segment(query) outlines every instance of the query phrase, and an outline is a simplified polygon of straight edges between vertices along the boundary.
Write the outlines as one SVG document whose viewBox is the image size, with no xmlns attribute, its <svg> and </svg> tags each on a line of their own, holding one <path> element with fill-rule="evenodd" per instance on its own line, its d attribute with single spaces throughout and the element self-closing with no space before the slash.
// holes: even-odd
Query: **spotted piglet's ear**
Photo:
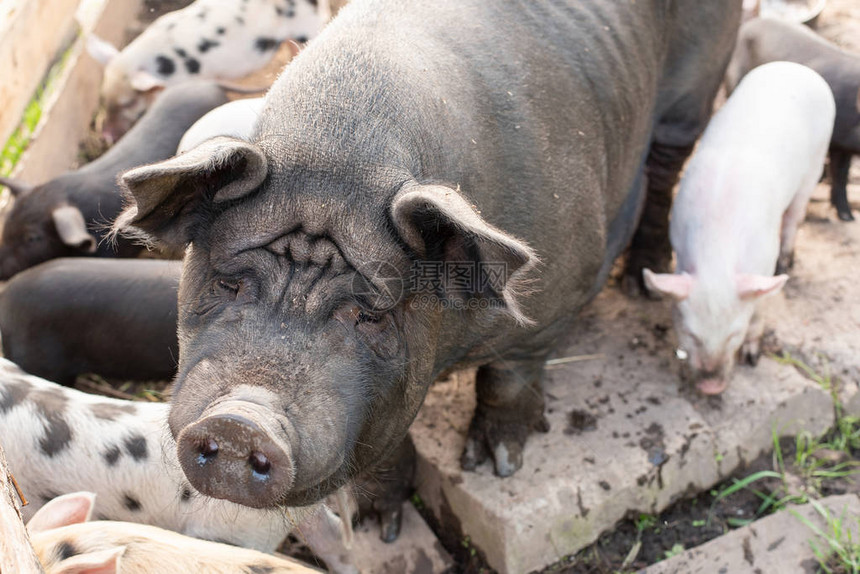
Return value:
<svg viewBox="0 0 860 574">
<path fill-rule="evenodd" d="M 61 561 L 50 570 L 51 574 L 117 574 L 122 572 L 121 565 L 121 559 L 127 547 L 123 546 L 95 552 L 91 552 L 77 555 Z"/>
<path fill-rule="evenodd" d="M 107 66 L 119 53 L 119 50 L 111 43 L 91 33 L 87 35 L 86 42 L 86 49 L 90 56 L 103 66 Z"/>
<path fill-rule="evenodd" d="M 234 138 L 218 137 L 204 142 L 185 153 L 162 162 L 133 169 L 120 176 L 120 183 L 126 197 L 127 206 L 114 223 L 114 233 L 134 235 L 136 230 L 169 253 L 180 255 L 191 241 L 197 224 L 201 222 L 200 214 L 215 205 L 244 197 L 259 187 L 267 176 L 267 161 L 262 151 L 254 145 Z"/>
<path fill-rule="evenodd" d="M 130 81 L 132 88 L 139 92 L 148 92 L 152 90 L 165 88 L 165 84 L 164 80 L 144 70 L 138 70 L 131 76 Z"/>
<path fill-rule="evenodd" d="M 519 323 L 526 324 L 531 322 L 521 311 L 517 294 L 521 294 L 524 274 L 538 262 L 538 257 L 526 243 L 488 223 L 458 190 L 438 185 L 414 185 L 405 187 L 395 195 L 391 208 L 392 222 L 403 240 L 415 253 L 419 259 L 436 264 L 466 262 L 476 270 L 471 291 L 475 294 L 501 299 L 507 312 Z"/>
<path fill-rule="evenodd" d="M 30 534 L 79 523 L 87 522 L 91 515 L 96 495 L 90 492 L 76 492 L 57 497 L 49 501 L 36 512 L 26 525 Z"/>
</svg>

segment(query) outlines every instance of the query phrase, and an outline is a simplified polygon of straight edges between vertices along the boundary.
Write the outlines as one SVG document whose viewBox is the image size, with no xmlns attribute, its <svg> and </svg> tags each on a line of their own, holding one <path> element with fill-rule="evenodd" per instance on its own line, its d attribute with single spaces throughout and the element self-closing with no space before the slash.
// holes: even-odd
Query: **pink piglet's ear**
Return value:
<svg viewBox="0 0 860 574">
<path fill-rule="evenodd" d="M 39 509 L 28 522 L 27 527 L 30 534 L 47 531 L 52 529 L 88 521 L 92 512 L 96 494 L 89 492 L 76 492 L 54 498 Z"/>
<path fill-rule="evenodd" d="M 678 274 L 657 274 L 648 269 L 644 269 L 643 274 L 645 285 L 651 292 L 669 296 L 678 301 L 686 299 L 689 295 L 691 291 L 693 283 L 693 277 L 686 272 Z"/>
<path fill-rule="evenodd" d="M 736 276 L 736 284 L 739 297 L 744 300 L 755 299 L 777 293 L 782 289 L 789 277 L 785 274 L 774 276 L 743 274 Z"/>
</svg>

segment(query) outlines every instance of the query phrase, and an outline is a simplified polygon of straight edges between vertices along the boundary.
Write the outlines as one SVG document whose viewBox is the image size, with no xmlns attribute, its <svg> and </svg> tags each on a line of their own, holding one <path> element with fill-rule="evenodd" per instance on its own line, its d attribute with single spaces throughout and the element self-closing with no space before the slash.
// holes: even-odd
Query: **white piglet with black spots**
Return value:
<svg viewBox="0 0 860 574">
<path fill-rule="evenodd" d="M 94 36 L 89 36 L 87 48 L 93 57 L 106 66 L 101 91 L 107 113 L 103 126 L 104 135 L 111 141 L 121 136 L 144 112 L 161 89 L 192 79 L 228 80 L 243 77 L 265 66 L 273 57 L 281 43 L 287 40 L 305 41 L 317 35 L 329 17 L 325 2 L 313 0 L 198 0 L 191 5 L 160 17 L 122 51 Z"/>
<path fill-rule="evenodd" d="M 47 574 L 164 574 L 189 573 L 224 574 L 313 574 L 319 571 L 292 560 L 234 546 L 200 540 L 148 525 L 111 521 L 89 521 L 95 497 L 93 493 L 79 492 L 64 495 L 50 501 L 37 512 L 27 525 L 34 549 Z"/>
<path fill-rule="evenodd" d="M 342 534 L 339 519 L 323 505 L 292 509 L 260 510 L 202 495 L 187 483 L 176 458 L 176 446 L 166 424 L 170 404 L 124 401 L 80 392 L 28 374 L 6 359 L 0 359 L 0 435 L 10 468 L 30 504 L 23 508 L 24 519 L 28 520 L 46 503 L 57 496 L 82 490 L 92 491 L 98 495 L 93 518 L 148 524 L 194 537 L 270 552 L 274 551 L 289 533 L 295 530 L 333 571 L 346 573 L 356 571 L 349 563 L 346 537 Z"/>
<path fill-rule="evenodd" d="M 754 365 L 759 357 L 763 324 L 756 310 L 761 300 L 780 291 L 788 278 L 784 273 L 791 267 L 797 230 L 805 215 L 808 201 L 820 177 L 833 130 L 835 111 L 834 96 L 825 80 L 810 68 L 788 62 L 774 62 L 756 68 L 743 79 L 727 102 L 711 120 L 697 150 L 688 165 L 672 209 L 670 235 L 677 258 L 675 274 L 656 274 L 646 269 L 643 276 L 649 289 L 675 299 L 674 320 L 680 345 L 688 354 L 689 366 L 702 394 L 719 394 L 727 388 L 738 351 L 746 362 Z"/>
</svg>

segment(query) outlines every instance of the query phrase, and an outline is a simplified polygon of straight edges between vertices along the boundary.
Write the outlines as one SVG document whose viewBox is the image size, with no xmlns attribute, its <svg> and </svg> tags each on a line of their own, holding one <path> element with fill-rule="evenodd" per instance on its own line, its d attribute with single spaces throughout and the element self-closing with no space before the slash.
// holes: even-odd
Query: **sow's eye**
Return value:
<svg viewBox="0 0 860 574">
<path fill-rule="evenodd" d="M 369 323 L 378 323 L 382 320 L 379 315 L 360 310 L 357 314 L 356 319 L 356 324 Z"/>
<path fill-rule="evenodd" d="M 223 293 L 234 298 L 239 294 L 242 286 L 242 280 L 234 280 L 222 278 L 218 278 L 215 283 L 216 288 Z"/>
<path fill-rule="evenodd" d="M 373 312 L 364 309 L 358 305 L 352 304 L 343 306 L 335 312 L 335 318 L 346 326 L 351 326 L 368 333 L 382 331 L 387 325 L 387 315 Z"/>
<path fill-rule="evenodd" d="M 214 279 L 212 285 L 212 293 L 222 300 L 237 301 L 242 301 L 252 299 L 252 280 L 242 277 L 231 277 L 221 276 Z"/>
<path fill-rule="evenodd" d="M 349 304 L 341 307 L 335 312 L 334 318 L 347 328 L 359 334 L 362 341 L 366 344 L 377 354 L 381 356 L 389 356 L 396 353 L 399 343 L 395 331 L 388 329 L 393 323 L 392 313 L 381 313 L 369 311 L 356 304 Z"/>
</svg>

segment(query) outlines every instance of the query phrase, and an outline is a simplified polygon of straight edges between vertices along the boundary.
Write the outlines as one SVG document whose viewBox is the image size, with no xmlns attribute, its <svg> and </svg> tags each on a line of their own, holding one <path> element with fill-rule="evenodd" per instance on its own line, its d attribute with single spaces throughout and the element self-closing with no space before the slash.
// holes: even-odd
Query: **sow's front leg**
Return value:
<svg viewBox="0 0 860 574">
<path fill-rule="evenodd" d="M 646 198 L 639 226 L 633 238 L 628 255 L 622 285 L 629 296 L 647 292 L 642 273 L 644 268 L 669 272 L 672 253 L 669 238 L 669 217 L 672 201 L 672 193 L 682 168 L 711 117 L 713 104 L 728 65 L 735 43 L 741 15 L 741 0 L 731 0 L 721 3 L 675 2 L 671 18 L 675 27 L 683 30 L 668 31 L 670 44 L 658 101 L 657 117 L 645 168 L 648 184 Z"/>
<path fill-rule="evenodd" d="M 373 469 L 357 478 L 355 482 L 355 491 L 361 517 L 374 515 L 378 518 L 380 526 L 380 539 L 387 543 L 395 541 L 400 533 L 402 520 L 403 504 L 412 496 L 416 463 L 416 451 L 411 437 L 407 434 L 399 447 Z"/>
<path fill-rule="evenodd" d="M 476 382 L 477 406 L 471 423 L 465 448 L 461 461 L 464 470 L 473 470 L 491 456 L 495 464 L 495 473 L 502 478 L 515 473 L 523 465 L 523 451 L 527 438 L 532 431 L 545 432 L 549 431 L 549 424 L 544 415 L 544 398 L 542 388 L 543 369 L 545 357 L 539 359 L 517 360 L 502 360 L 485 365 L 478 369 Z"/>
</svg>

